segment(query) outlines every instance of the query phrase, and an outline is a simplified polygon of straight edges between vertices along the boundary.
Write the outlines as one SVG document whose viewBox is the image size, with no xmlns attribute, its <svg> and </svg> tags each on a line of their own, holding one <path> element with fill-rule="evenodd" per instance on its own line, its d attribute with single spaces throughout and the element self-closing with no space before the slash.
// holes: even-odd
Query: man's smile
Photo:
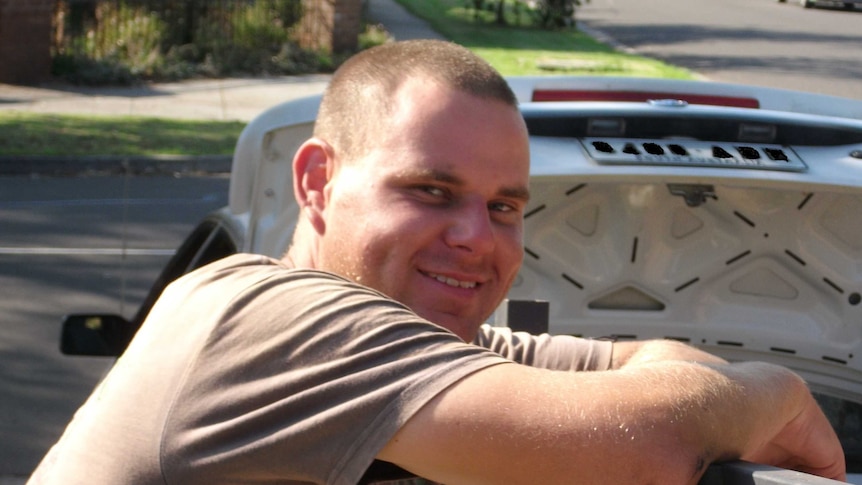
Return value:
<svg viewBox="0 0 862 485">
<path fill-rule="evenodd" d="M 471 289 L 476 287 L 480 284 L 475 281 L 464 281 L 458 280 L 454 278 L 439 274 L 427 272 L 421 272 L 424 274 L 440 282 L 450 286 L 455 287 L 467 289 Z"/>
</svg>

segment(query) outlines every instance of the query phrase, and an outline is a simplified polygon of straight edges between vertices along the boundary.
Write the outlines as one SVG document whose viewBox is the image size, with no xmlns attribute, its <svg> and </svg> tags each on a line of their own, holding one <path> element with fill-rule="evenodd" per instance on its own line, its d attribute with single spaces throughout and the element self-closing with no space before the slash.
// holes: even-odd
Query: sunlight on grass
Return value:
<svg viewBox="0 0 862 485">
<path fill-rule="evenodd" d="M 583 53 L 576 55 L 561 55 L 559 51 L 536 50 L 521 50 L 486 48 L 472 48 L 476 53 L 485 59 L 506 75 L 597 75 L 651 77 L 686 79 L 691 79 L 692 75 L 689 71 L 673 67 L 654 60 L 622 55 L 618 56 L 608 56 L 599 54 Z"/>
<path fill-rule="evenodd" d="M 465 8 L 463 0 L 396 0 L 410 11 L 428 21 L 431 26 L 447 38 L 472 50 L 487 60 L 504 75 L 609 75 L 693 79 L 695 75 L 688 70 L 664 64 L 660 61 L 619 52 L 575 29 L 561 30 L 546 30 L 530 26 L 530 18 L 524 11 L 512 12 L 507 16 L 510 26 L 500 26 L 492 23 L 491 12 L 479 12 L 477 16 L 472 10 Z"/>
<path fill-rule="evenodd" d="M 245 123 L 235 122 L 195 121 L 132 117 L 63 116 L 13 112 L 0 112 L 0 153 L 7 155 L 54 155 L 75 156 L 97 154 L 124 155 L 230 155 Z"/>
</svg>

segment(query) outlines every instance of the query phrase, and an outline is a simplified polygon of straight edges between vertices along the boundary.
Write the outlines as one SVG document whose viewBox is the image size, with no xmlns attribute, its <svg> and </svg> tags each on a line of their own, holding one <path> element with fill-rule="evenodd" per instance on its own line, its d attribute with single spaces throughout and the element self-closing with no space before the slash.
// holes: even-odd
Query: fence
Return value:
<svg viewBox="0 0 862 485">
<path fill-rule="evenodd" d="M 302 0 L 59 0 L 55 6 L 53 46 L 55 51 L 60 53 L 74 51 L 100 56 L 129 46 L 130 38 L 134 38 L 147 47 L 156 47 L 163 53 L 179 46 L 194 44 L 205 45 L 216 43 L 249 44 L 280 43 L 294 35 L 294 30 L 302 16 Z"/>
<path fill-rule="evenodd" d="M 55 73 L 68 80 L 80 83 L 120 83 L 137 79 L 178 79 L 201 75 L 220 76 L 238 73 L 255 74 L 290 74 L 325 68 L 328 59 L 310 51 L 297 48 L 298 41 L 315 49 L 327 50 L 326 43 L 309 44 L 308 39 L 316 35 L 331 35 L 334 25 L 325 26 L 323 30 L 308 18 L 318 18 L 321 10 L 331 12 L 340 2 L 361 0 L 322 0 L 315 2 L 299 0 L 58 0 L 54 14 L 53 56 Z M 353 34 L 354 47 L 358 34 Z M 340 16 L 329 15 L 330 20 Z"/>
</svg>

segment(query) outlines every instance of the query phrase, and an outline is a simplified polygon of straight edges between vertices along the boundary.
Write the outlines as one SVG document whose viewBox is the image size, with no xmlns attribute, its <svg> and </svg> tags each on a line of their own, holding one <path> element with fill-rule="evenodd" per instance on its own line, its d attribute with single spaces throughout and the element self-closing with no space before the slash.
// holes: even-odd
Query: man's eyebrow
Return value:
<svg viewBox="0 0 862 485">
<path fill-rule="evenodd" d="M 434 169 L 423 169 L 415 172 L 414 175 L 420 178 L 432 180 L 458 186 L 467 185 L 460 177 L 445 171 Z"/>
<path fill-rule="evenodd" d="M 461 187 L 467 185 L 465 181 L 456 175 L 445 171 L 432 169 L 426 169 L 413 174 L 418 177 Z M 516 199 L 526 202 L 530 200 L 530 189 L 523 186 L 515 186 L 511 187 L 503 187 L 497 191 L 497 195 L 501 197 L 505 197 L 509 199 Z"/>
<path fill-rule="evenodd" d="M 504 187 L 499 191 L 499 195 L 508 198 L 520 200 L 524 202 L 528 202 L 530 198 L 530 194 L 529 190 L 525 187 Z"/>
<path fill-rule="evenodd" d="M 463 186 L 467 183 L 459 177 L 449 172 L 433 169 L 424 169 L 413 174 L 416 176 L 422 178 L 450 184 L 456 186 Z M 527 202 L 530 198 L 530 193 L 528 188 L 524 186 L 514 186 L 512 187 L 503 187 L 497 191 L 497 195 L 502 197 L 520 200 Z"/>
</svg>

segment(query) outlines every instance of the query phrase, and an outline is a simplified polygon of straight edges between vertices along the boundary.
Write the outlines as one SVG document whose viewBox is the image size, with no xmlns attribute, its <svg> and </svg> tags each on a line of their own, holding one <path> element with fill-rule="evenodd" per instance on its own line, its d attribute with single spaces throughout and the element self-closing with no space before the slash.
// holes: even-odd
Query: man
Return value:
<svg viewBox="0 0 862 485">
<path fill-rule="evenodd" d="M 758 363 L 732 364 L 676 342 L 609 343 L 565 337 L 531 337 L 481 325 L 505 296 L 522 260 L 523 211 L 528 199 L 529 160 L 527 131 L 507 84 L 492 68 L 464 49 L 445 42 L 416 41 L 384 45 L 355 56 L 335 74 L 322 103 L 314 135 L 294 155 L 294 189 L 301 212 L 292 244 L 282 261 L 251 255 L 232 256 L 182 278 L 168 288 L 122 358 L 78 414 L 32 478 L 33 483 L 358 483 L 374 460 L 392 463 L 430 480 L 445 483 L 549 484 L 554 483 L 696 483 L 710 462 L 738 457 L 843 479 L 843 455 L 837 439 L 801 379 L 783 368 Z"/>
</svg>

